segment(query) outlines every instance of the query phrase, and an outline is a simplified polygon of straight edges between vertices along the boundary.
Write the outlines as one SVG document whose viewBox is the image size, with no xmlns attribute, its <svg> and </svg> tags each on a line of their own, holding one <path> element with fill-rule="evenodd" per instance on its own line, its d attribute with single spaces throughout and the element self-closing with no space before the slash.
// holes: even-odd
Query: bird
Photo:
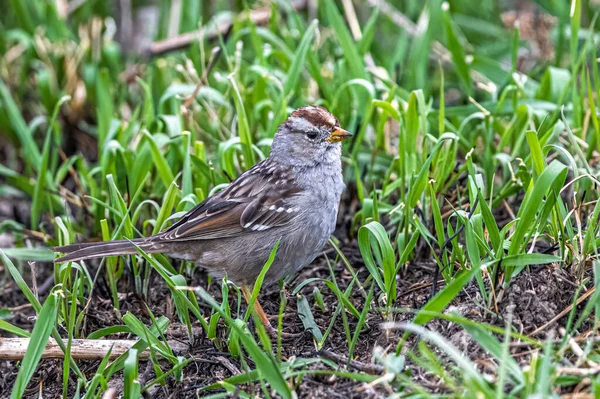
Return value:
<svg viewBox="0 0 600 399">
<path fill-rule="evenodd" d="M 163 253 L 171 257 L 193 262 L 217 279 L 225 277 L 240 287 L 246 299 L 250 304 L 250 290 L 274 248 L 278 244 L 274 259 L 264 279 L 265 285 L 291 275 L 314 260 L 328 241 L 335 228 L 341 196 L 345 188 L 342 174 L 341 153 L 341 142 L 351 137 L 351 133 L 341 128 L 338 119 L 323 106 L 307 105 L 293 111 L 278 128 L 273 139 L 269 156 L 243 173 L 225 188 L 197 205 L 169 227 L 153 236 L 126 240 L 73 244 L 54 248 L 55 252 L 65 254 L 53 261 L 57 263 L 79 261 L 101 257 L 138 254 L 138 248 L 148 253 Z M 263 324 L 271 331 L 267 317 L 259 303 L 254 301 L 255 309 Z"/>
</svg>

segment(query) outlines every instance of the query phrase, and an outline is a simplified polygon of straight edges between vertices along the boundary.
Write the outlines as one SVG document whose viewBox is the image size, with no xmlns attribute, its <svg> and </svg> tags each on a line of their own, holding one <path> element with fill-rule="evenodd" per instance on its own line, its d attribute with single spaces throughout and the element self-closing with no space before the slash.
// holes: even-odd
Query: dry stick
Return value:
<svg viewBox="0 0 600 399">
<path fill-rule="evenodd" d="M 600 336 L 589 337 L 585 337 L 579 336 L 572 339 L 576 342 L 585 342 L 590 341 L 593 343 L 600 343 Z M 510 342 L 509 345 L 512 348 L 519 348 L 532 346 L 532 343 L 525 341 L 518 341 Z M 558 344 L 562 343 L 562 338 L 560 339 L 556 339 L 548 341 L 543 341 L 552 344 Z M 539 348 L 534 350 L 535 351 L 539 350 Z"/>
<path fill-rule="evenodd" d="M 577 364 L 580 364 L 581 361 L 584 361 L 590 367 L 596 368 L 600 366 L 599 364 L 590 359 L 588 359 L 584 351 L 578 343 L 573 337 L 569 337 L 567 341 L 571 350 L 578 358 Z M 559 332 L 563 338 L 566 334 L 566 331 L 564 327 L 559 328 Z"/>
<path fill-rule="evenodd" d="M 548 327 L 555 323 L 570 312 L 575 305 L 571 304 L 552 319 L 548 322 L 531 333 L 527 336 L 532 337 L 538 334 L 544 330 Z M 576 305 L 578 305 L 585 300 L 595 292 L 595 287 L 588 291 L 583 295 L 576 301 Z"/>
<path fill-rule="evenodd" d="M 557 373 L 560 375 L 572 375 L 585 377 L 586 376 L 592 376 L 600 374 L 600 367 L 588 368 L 565 367 L 557 368 Z"/>
<path fill-rule="evenodd" d="M 362 38 L 362 34 L 359 22 L 351 0 L 342 0 L 347 21 L 354 39 L 358 41 Z"/>
<path fill-rule="evenodd" d="M 353 37 L 356 42 L 360 41 L 363 37 L 358 19 L 353 5 L 351 0 L 342 0 L 344 10 L 346 17 L 346 19 Z M 368 68 L 375 69 L 376 67 L 374 60 L 370 53 L 366 53 L 365 56 L 365 62 Z"/>
<path fill-rule="evenodd" d="M 316 354 L 325 358 L 333 361 L 339 364 L 344 364 L 349 366 L 357 370 L 370 374 L 381 374 L 385 371 L 384 367 L 374 364 L 368 364 L 361 362 L 353 360 L 348 360 L 348 358 L 328 350 L 322 350 L 316 352 Z"/>
<path fill-rule="evenodd" d="M 188 46 L 198 39 L 198 31 L 193 31 L 163 40 L 159 41 L 153 42 L 150 47 L 145 53 L 150 57 L 158 56 L 173 51 L 179 50 Z M 207 39 L 214 39 L 227 33 L 233 24 L 233 20 L 229 19 L 215 26 L 208 27 L 204 36 Z M 271 9 L 263 9 L 259 10 L 252 10 L 249 17 L 255 24 L 264 24 L 268 22 L 271 16 Z M 307 0 L 296 0 L 292 2 L 291 6 L 294 11 L 299 11 L 307 7 Z"/>
<path fill-rule="evenodd" d="M 71 357 L 74 359 L 100 359 L 104 358 L 112 347 L 110 358 L 114 359 L 132 348 L 138 341 L 132 340 L 103 340 L 81 339 L 73 339 L 71 349 Z M 23 360 L 30 341 L 30 338 L 4 338 L 0 337 L 0 360 Z M 42 358 L 63 359 L 65 354 L 55 340 L 51 338 L 43 351 Z M 188 351 L 188 345 L 182 343 L 171 339 L 168 343 L 175 353 L 184 353 Z M 140 354 L 140 359 L 148 359 L 150 354 L 149 350 L 146 350 Z M 68 341 L 64 338 L 63 342 L 66 347 Z"/>
<path fill-rule="evenodd" d="M 456 212 L 456 209 L 450 209 L 441 215 L 442 219 L 446 219 L 450 216 Z M 458 209 L 465 210 L 469 209 L 470 205 L 468 202 L 458 206 Z"/>
<path fill-rule="evenodd" d="M 23 232 L 28 238 L 32 238 L 38 240 L 45 241 L 48 236 L 45 234 L 44 233 L 26 229 L 24 229 Z"/>
<path fill-rule="evenodd" d="M 214 66 L 218 60 L 220 55 L 222 52 L 221 47 L 215 47 L 212 51 L 208 64 L 205 68 L 203 72 L 202 76 L 200 80 L 197 84 L 195 88 L 193 93 L 188 97 L 182 106 L 184 110 L 184 114 L 188 112 L 191 105 L 197 96 L 201 87 L 202 86 L 208 84 L 208 76 L 212 70 Z"/>
</svg>

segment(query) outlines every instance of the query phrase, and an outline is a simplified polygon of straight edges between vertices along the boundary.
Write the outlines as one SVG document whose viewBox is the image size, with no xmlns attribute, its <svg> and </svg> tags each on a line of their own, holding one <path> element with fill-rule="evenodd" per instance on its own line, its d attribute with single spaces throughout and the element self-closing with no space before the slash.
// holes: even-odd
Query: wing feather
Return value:
<svg viewBox="0 0 600 399">
<path fill-rule="evenodd" d="M 175 241 L 202 240 L 234 237 L 243 234 L 262 231 L 288 224 L 297 216 L 298 211 L 293 204 L 293 199 L 298 196 L 301 191 L 294 182 L 289 171 L 282 170 L 267 159 L 243 174 L 225 189 L 196 206 L 170 227 L 157 235 L 154 239 L 162 241 Z"/>
</svg>

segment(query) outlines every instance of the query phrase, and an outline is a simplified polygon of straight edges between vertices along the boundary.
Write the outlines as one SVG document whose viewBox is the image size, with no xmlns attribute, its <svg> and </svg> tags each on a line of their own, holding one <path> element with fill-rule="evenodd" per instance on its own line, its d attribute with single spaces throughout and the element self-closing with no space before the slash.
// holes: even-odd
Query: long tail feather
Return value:
<svg viewBox="0 0 600 399">
<path fill-rule="evenodd" d="M 129 241 L 125 240 L 120 240 L 107 242 L 81 243 L 58 247 L 53 248 L 55 252 L 64 253 L 65 255 L 54 260 L 54 263 L 60 263 L 72 261 L 77 261 L 101 257 L 112 256 L 136 254 L 137 252 L 136 245 L 145 251 L 151 253 L 160 251 L 160 247 L 153 242 L 151 242 L 144 238 Z"/>
</svg>

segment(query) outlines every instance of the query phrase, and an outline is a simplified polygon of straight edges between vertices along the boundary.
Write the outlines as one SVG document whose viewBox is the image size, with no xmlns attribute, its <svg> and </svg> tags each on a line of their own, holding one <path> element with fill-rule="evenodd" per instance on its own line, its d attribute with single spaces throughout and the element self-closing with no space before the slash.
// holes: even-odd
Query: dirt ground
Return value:
<svg viewBox="0 0 600 399">
<path fill-rule="evenodd" d="M 498 309 L 498 314 L 486 311 L 477 286 L 473 283 L 461 292 L 446 310 L 458 313 L 468 318 L 504 326 L 504 320 L 510 312 L 516 329 L 526 335 L 543 325 L 572 303 L 577 284 L 567 271 L 550 267 L 535 267 L 515 278 Z M 362 368 L 372 372 L 381 370 L 381 365 L 373 365 L 372 354 L 376 345 L 392 352 L 398 340 L 398 333 L 382 330 L 380 326 L 383 321 L 377 312 L 370 311 L 367 322 L 369 327 L 360 336 L 355 353 L 356 367 L 346 365 L 345 356 L 348 352 L 346 336 L 341 321 L 335 325 L 323 352 L 316 352 L 312 336 L 303 326 L 297 314 L 297 298 L 290 293 L 294 287 L 309 277 L 329 277 L 329 272 L 324 256 L 320 256 L 312 265 L 302 270 L 287 287 L 287 305 L 284 315 L 284 332 L 297 335 L 283 342 L 283 358 L 324 356 L 336 361 L 340 367 L 358 371 Z M 183 370 L 184 380 L 181 384 L 170 378 L 165 386 L 156 386 L 145 393 L 147 398 L 196 398 L 201 388 L 243 371 L 242 363 L 221 350 L 206 337 L 201 328 L 195 324 L 195 343 L 184 356 L 191 356 L 195 359 Z M 172 322 L 166 335 L 168 339 L 175 339 L 187 344 L 185 327 L 178 322 L 169 292 L 159 276 L 154 275 L 149 296 L 145 301 L 136 295 L 123 295 L 120 303 L 122 315 L 130 311 L 149 325 L 150 319 L 146 309 L 146 303 L 155 315 L 166 315 Z M 360 382 L 320 375 L 306 375 L 296 389 L 300 397 L 323 398 L 378 397 L 383 393 Z M 431 296 L 432 267 L 417 264 L 405 268 L 399 276 L 397 307 L 418 310 Z M 482 371 L 493 366 L 489 355 L 482 350 L 459 325 L 441 320 L 433 320 L 426 327 L 441 334 L 478 364 Z M 42 360 L 26 392 L 28 398 L 38 397 L 41 391 L 45 398 L 61 397 L 62 391 L 62 360 Z M 104 281 L 100 281 L 88 312 L 86 329 L 87 334 L 103 327 L 121 324 L 115 315 Z M 12 280 L 7 280 L 0 291 L 0 301 L 3 307 L 13 308 L 14 318 L 9 321 L 29 331 L 33 326 L 33 311 Z M 315 286 L 322 292 L 327 312 L 312 307 L 315 320 L 323 332 L 327 329 L 333 311 L 337 305 L 337 298 L 320 282 L 313 282 L 303 288 L 302 293 L 309 297 L 309 303 L 313 304 L 312 293 Z M 16 362 L 2 361 L 0 365 L 0 398 L 8 397 L 17 374 Z M 407 360 L 411 379 L 436 392 L 445 391 L 436 376 L 429 375 Z M 39 263 L 36 267 L 36 284 L 42 298 L 52 286 L 51 265 Z M 280 293 L 272 289 L 259 299 L 268 314 L 278 314 Z M 368 271 L 360 266 L 360 254 L 356 248 L 350 247 L 343 250 L 358 272 L 361 281 L 365 281 Z M 336 277 L 341 288 L 345 288 L 351 280 L 350 274 L 339 261 L 335 268 Z M 142 385 L 155 377 L 150 362 L 140 362 L 140 378 Z M 100 361 L 79 361 L 81 369 L 89 379 L 94 375 Z M 513 355 L 525 363 L 529 357 L 529 347 L 513 348 Z M 538 338 L 550 333 L 558 337 L 558 328 L 567 321 L 565 316 L 555 325 L 548 327 Z M 199 271 L 192 279 L 192 284 L 207 287 L 207 277 Z M 361 310 L 365 300 L 359 290 L 354 290 L 354 302 Z M 397 313 L 394 321 L 411 320 L 411 313 Z M 214 283 L 209 287 L 211 293 L 220 300 L 220 287 Z M 120 292 L 132 292 L 127 279 L 121 281 Z M 259 384 L 244 388 L 261 395 Z M 353 331 L 357 321 L 350 315 L 348 319 Z M 131 338 L 122 334 L 111 337 L 121 339 Z M 409 349 L 417 341 L 414 337 L 409 342 Z M 73 393 L 76 387 L 73 379 L 70 387 Z M 312 368 L 326 368 L 326 365 L 313 365 Z M 204 314 L 210 313 L 207 306 L 203 305 Z M 31 272 L 26 277 L 31 283 Z"/>
</svg>

